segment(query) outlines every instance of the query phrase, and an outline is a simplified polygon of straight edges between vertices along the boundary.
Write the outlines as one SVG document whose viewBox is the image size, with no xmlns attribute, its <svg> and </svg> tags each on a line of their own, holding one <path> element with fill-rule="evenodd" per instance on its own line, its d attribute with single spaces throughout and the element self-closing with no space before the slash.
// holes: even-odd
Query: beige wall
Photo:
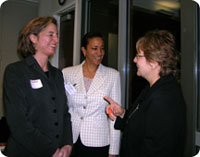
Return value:
<svg viewBox="0 0 200 157">
<path fill-rule="evenodd" d="M 0 119 L 4 114 L 3 104 L 2 97 L 2 86 L 4 69 L 8 64 L 19 60 L 18 56 L 16 51 L 18 34 L 19 30 L 23 27 L 24 24 L 32 18 L 38 15 L 38 3 L 32 2 L 28 2 L 13 0 L 8 0 L 1 6 L 0 11 Z"/>
<path fill-rule="evenodd" d="M 39 13 L 40 16 L 47 15 L 51 16 L 52 15 L 53 15 L 60 10 L 62 10 L 67 6 L 75 2 L 75 0 L 66 0 L 66 1 L 61 7 L 59 4 L 57 0 L 40 0 Z"/>
<path fill-rule="evenodd" d="M 2 97 L 2 86 L 4 70 L 7 64 L 20 60 L 19 59 L 16 52 L 18 32 L 22 28 L 24 24 L 32 18 L 38 16 L 47 16 L 58 15 L 65 11 L 71 9 L 69 8 L 75 9 L 75 6 L 79 8 L 80 9 L 77 9 L 75 14 L 80 18 L 75 18 L 75 28 L 74 41 L 75 39 L 74 50 L 75 52 L 79 52 L 79 45 L 80 45 L 79 41 L 80 35 L 79 36 L 80 31 L 80 27 L 81 1 L 83 0 L 66 0 L 65 4 L 61 6 L 59 4 L 57 0 L 32 0 L 33 2 L 25 0 L 8 0 L 1 6 L 0 11 L 0 119 L 4 114 L 3 104 Z M 58 63 L 56 54 L 52 61 L 52 64 L 55 65 Z M 74 63 L 79 63 L 79 57 L 81 57 L 76 55 L 75 53 L 75 58 Z"/>
</svg>

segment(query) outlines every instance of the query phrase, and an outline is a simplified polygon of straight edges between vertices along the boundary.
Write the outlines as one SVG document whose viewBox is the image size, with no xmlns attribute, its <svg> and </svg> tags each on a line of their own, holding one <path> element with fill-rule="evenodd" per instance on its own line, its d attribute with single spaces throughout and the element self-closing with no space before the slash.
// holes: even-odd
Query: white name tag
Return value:
<svg viewBox="0 0 200 157">
<path fill-rule="evenodd" d="M 35 79 L 37 80 L 30 80 L 30 82 L 32 89 L 38 89 L 43 87 L 43 85 L 40 79 Z"/>
<path fill-rule="evenodd" d="M 0 149 L 0 157 L 8 157 L 4 155 L 3 155 Z M 2 150 L 3 150 L 3 149 L 2 148 Z"/>
<path fill-rule="evenodd" d="M 76 94 L 76 90 L 74 86 L 77 84 L 72 85 L 71 83 L 67 83 L 66 85 L 65 83 L 65 89 L 69 94 L 70 95 L 74 94 L 75 92 Z"/>
</svg>

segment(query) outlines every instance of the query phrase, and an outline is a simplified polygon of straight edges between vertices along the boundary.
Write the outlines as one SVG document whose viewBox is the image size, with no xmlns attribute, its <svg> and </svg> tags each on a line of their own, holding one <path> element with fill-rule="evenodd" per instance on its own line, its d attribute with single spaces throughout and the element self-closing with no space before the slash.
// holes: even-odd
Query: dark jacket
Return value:
<svg viewBox="0 0 200 157">
<path fill-rule="evenodd" d="M 72 135 L 70 117 L 66 100 L 63 77 L 61 71 L 55 68 L 48 63 L 49 70 L 48 75 L 44 73 L 39 65 L 33 56 L 28 56 L 25 60 L 8 65 L 5 71 L 4 78 L 3 89 L 3 96 L 6 112 L 6 116 L 11 133 L 6 147 L 5 153 L 10 157 L 49 157 L 53 155 L 56 151 L 56 149 L 61 147 L 64 145 L 72 145 Z"/>
<path fill-rule="evenodd" d="M 122 140 L 121 145 L 120 157 L 181 157 L 184 149 L 184 141 L 186 118 L 186 107 L 182 93 L 178 83 L 175 78 L 171 75 L 160 78 L 151 88 L 148 87 L 143 90 L 140 95 L 135 102 L 132 108 L 127 111 L 123 119 L 117 118 L 114 128 L 123 130 L 123 136 Z"/>
</svg>

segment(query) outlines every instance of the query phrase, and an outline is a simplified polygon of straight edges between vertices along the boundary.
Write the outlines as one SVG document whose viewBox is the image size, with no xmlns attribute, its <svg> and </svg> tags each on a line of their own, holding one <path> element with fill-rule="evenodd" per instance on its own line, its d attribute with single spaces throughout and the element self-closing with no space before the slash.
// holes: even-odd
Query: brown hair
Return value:
<svg viewBox="0 0 200 157">
<path fill-rule="evenodd" d="M 137 41 L 136 46 L 137 51 L 140 52 L 141 49 L 144 53 L 145 58 L 150 62 L 155 61 L 160 65 L 161 69 L 159 74 L 161 77 L 167 75 L 172 74 L 176 77 L 180 76 L 179 75 L 178 65 L 179 59 L 179 54 L 175 47 L 175 39 L 174 37 L 169 31 L 165 30 L 156 30 L 148 32 L 146 34 Z"/>
<path fill-rule="evenodd" d="M 57 27 L 57 22 L 55 18 L 48 16 L 41 16 L 43 17 L 38 17 L 34 18 L 25 25 L 22 29 L 19 34 L 18 41 L 18 43 L 17 50 L 20 55 L 25 58 L 27 56 L 30 54 L 35 54 L 35 49 L 33 44 L 29 37 L 32 34 L 36 35 L 36 36 L 44 29 L 50 24 L 52 23 L 56 25 Z"/>
</svg>

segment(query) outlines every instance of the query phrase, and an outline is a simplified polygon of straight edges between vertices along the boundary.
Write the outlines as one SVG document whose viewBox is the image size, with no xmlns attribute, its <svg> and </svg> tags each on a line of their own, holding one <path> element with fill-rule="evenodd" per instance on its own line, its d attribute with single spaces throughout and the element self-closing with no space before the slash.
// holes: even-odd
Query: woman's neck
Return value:
<svg viewBox="0 0 200 157">
<path fill-rule="evenodd" d="M 160 79 L 160 71 L 161 67 L 159 66 L 157 62 L 154 62 L 151 64 L 152 66 L 151 72 L 148 73 L 148 79 L 147 79 L 150 85 L 151 88 L 155 82 L 156 84 L 156 81 Z"/>
<path fill-rule="evenodd" d="M 34 57 L 44 72 L 47 72 L 48 70 L 48 57 L 39 55 L 37 55 L 37 53 L 32 57 Z"/>
<path fill-rule="evenodd" d="M 148 81 L 150 85 L 151 88 L 155 82 L 157 82 L 158 79 L 159 81 L 160 77 L 159 75 L 155 75 L 155 76 L 148 80 Z"/>
<path fill-rule="evenodd" d="M 90 78 L 94 78 L 95 75 L 98 68 L 98 66 L 90 64 L 87 62 L 86 61 L 83 65 L 83 73 L 84 77 Z"/>
</svg>

